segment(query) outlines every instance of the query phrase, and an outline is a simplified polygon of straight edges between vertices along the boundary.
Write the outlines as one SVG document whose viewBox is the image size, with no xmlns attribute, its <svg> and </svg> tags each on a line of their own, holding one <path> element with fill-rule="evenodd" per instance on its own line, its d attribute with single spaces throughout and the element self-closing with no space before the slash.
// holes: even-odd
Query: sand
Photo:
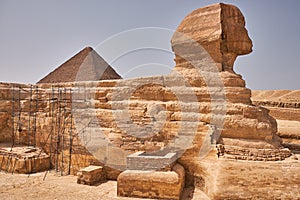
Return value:
<svg viewBox="0 0 300 200">
<path fill-rule="evenodd" d="M 2 171 L 0 174 L 0 199 L 11 200 L 32 200 L 30 199 L 39 200 L 39 199 L 46 200 L 72 200 L 76 199 L 93 200 L 99 199 L 102 200 L 146 200 L 148 199 L 135 198 L 117 197 L 117 181 L 108 181 L 104 183 L 98 185 L 92 186 L 77 184 L 77 177 L 72 175 L 66 176 L 61 176 L 54 171 L 50 171 L 49 173 L 45 172 L 27 175 L 23 174 L 16 174 L 6 173 Z M 184 192 L 182 199 L 187 200 L 194 200 L 207 199 L 201 191 L 196 189 L 195 192 L 193 188 L 187 188 Z"/>
</svg>

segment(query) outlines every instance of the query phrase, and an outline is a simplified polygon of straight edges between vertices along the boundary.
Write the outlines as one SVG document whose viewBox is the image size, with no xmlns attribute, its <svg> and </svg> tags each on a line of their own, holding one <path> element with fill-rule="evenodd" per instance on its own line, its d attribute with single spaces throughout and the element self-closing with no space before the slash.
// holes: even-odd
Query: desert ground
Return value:
<svg viewBox="0 0 300 200">
<path fill-rule="evenodd" d="M 98 185 L 92 186 L 77 184 L 77 177 L 72 175 L 66 176 L 62 176 L 54 171 L 44 172 L 27 175 L 23 174 L 16 174 L 6 173 L 2 171 L 0 173 L 0 199 L 11 200 L 38 199 L 49 200 L 75 200 L 73 199 L 98 200 L 146 200 L 148 199 L 135 198 L 117 197 L 117 181 L 108 181 L 104 183 Z M 182 199 L 189 200 L 196 200 L 207 199 L 204 194 L 200 190 L 191 188 L 186 188 L 182 197 Z"/>
</svg>

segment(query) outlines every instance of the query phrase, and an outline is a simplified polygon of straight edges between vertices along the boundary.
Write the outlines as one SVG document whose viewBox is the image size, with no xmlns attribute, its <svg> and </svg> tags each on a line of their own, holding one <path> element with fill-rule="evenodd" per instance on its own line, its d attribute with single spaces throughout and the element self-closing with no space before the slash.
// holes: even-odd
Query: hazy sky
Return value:
<svg viewBox="0 0 300 200">
<path fill-rule="evenodd" d="M 52 1 L 30 0 L 23 1 L 9 0 L 0 0 L 0 65 L 1 69 L 0 82 L 11 82 L 34 83 L 47 74 L 86 46 L 98 47 L 100 43 L 113 35 L 130 29 L 146 27 L 160 27 L 175 30 L 183 18 L 192 11 L 198 8 L 215 3 L 220 1 L 195 0 L 191 1 L 175 0 L 112 0 L 84 1 L 74 0 L 66 1 L 56 0 Z M 247 83 L 247 87 L 254 89 L 300 89 L 300 21 L 300 0 L 272 0 L 229 1 L 222 2 L 233 4 L 240 8 L 246 19 L 246 26 L 253 43 L 253 53 L 238 58 L 234 69 L 243 76 Z M 145 50 L 123 57 L 111 64 L 123 77 L 132 77 L 128 74 L 139 74 L 143 72 L 147 75 L 167 73 L 174 65 L 173 56 L 170 52 Z M 169 44 L 171 38 L 166 38 L 165 43 Z M 118 48 L 118 43 L 110 48 Z M 151 63 L 159 63 L 151 68 Z M 142 70 L 138 70 L 137 66 L 143 66 Z"/>
</svg>

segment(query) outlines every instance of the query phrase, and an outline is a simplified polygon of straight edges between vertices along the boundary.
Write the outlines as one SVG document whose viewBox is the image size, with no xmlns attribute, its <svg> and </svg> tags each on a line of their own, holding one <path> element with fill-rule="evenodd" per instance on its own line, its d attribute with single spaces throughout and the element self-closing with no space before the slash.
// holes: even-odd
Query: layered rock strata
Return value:
<svg viewBox="0 0 300 200">
<path fill-rule="evenodd" d="M 233 65 L 237 56 L 246 54 L 252 52 L 252 43 L 248 36 L 243 15 L 237 7 L 224 4 L 216 4 L 208 7 L 198 9 L 194 11 L 185 18 L 178 27 L 172 39 L 172 44 L 176 57 L 176 66 L 173 73 L 177 73 L 188 79 L 190 85 L 198 90 L 202 91 L 206 90 L 210 96 L 209 101 L 204 99 L 198 98 L 201 104 L 209 102 L 225 110 L 218 112 L 224 123 L 216 124 L 212 117 L 210 121 L 205 121 L 216 126 L 216 131 L 220 131 L 221 135 L 219 142 L 232 147 L 234 139 L 246 140 L 246 142 L 234 145 L 254 144 L 260 140 L 260 148 L 275 149 L 281 145 L 276 135 L 277 129 L 276 121 L 269 115 L 267 109 L 254 106 L 251 101 L 251 91 L 245 87 L 245 82 L 240 75 L 236 74 L 233 69 Z"/>
<path fill-rule="evenodd" d="M 202 95 L 205 89 L 210 96 L 209 100 L 198 98 L 202 105 L 206 103 L 217 110 L 211 110 L 212 115 L 206 123 L 212 125 L 214 133 L 218 136 L 216 140 L 217 146 L 217 152 L 213 155 L 217 155 L 222 159 L 227 159 L 255 161 L 272 161 L 283 160 L 291 155 L 291 150 L 282 148 L 280 139 L 277 135 L 277 124 L 274 118 L 269 115 L 267 109 L 253 105 L 251 98 L 251 91 L 245 87 L 245 82 L 242 77 L 234 72 L 233 65 L 237 56 L 246 54 L 252 52 L 252 43 L 247 34 L 244 17 L 238 8 L 232 5 L 220 4 L 216 4 L 208 7 L 198 9 L 186 16 L 177 29 L 172 39 L 172 45 L 176 58 L 176 66 L 172 74 L 179 74 L 187 79 L 190 85 L 198 90 L 202 89 Z M 202 148 L 198 139 L 193 147 L 187 150 L 185 154 L 178 160 L 186 168 L 187 178 L 187 184 L 190 179 L 193 184 L 203 188 L 212 198 L 214 192 L 220 189 L 215 187 L 215 174 L 219 173 L 222 167 L 217 164 L 214 166 L 210 165 L 214 157 L 210 158 L 211 154 L 204 160 L 199 159 L 199 152 Z M 199 171 L 202 171 L 209 176 L 203 176 L 199 175 Z M 205 188 L 210 185 L 209 189 Z"/>
<path fill-rule="evenodd" d="M 300 91 L 298 90 L 291 91 L 287 90 L 274 90 L 276 91 L 269 90 L 264 91 L 252 91 L 253 94 L 251 98 L 255 105 L 264 107 L 270 110 L 270 115 L 276 119 L 278 126 L 278 135 L 282 138 L 283 142 L 283 146 L 285 146 L 292 150 L 292 152 L 296 153 L 300 153 L 300 95 Z"/>
<path fill-rule="evenodd" d="M 50 163 L 50 158 L 42 149 L 30 146 L 21 146 L 13 147 L 6 145 L 6 147 L 0 147 L 0 170 L 11 173 L 18 173 L 27 174 L 39 172 L 44 171 L 49 169 Z"/>
</svg>

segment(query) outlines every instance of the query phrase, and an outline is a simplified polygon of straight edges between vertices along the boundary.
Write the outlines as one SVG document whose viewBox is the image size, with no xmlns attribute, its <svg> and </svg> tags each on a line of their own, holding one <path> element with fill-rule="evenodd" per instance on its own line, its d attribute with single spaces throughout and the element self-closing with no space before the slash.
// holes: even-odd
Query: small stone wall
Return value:
<svg viewBox="0 0 300 200">
<path fill-rule="evenodd" d="M 33 147 L 8 147 L 6 148 L 0 148 L 0 169 L 7 172 L 14 173 L 21 173 L 26 174 L 44 171 L 48 170 L 50 167 L 50 159 L 48 155 L 44 153 L 41 149 Z"/>
<path fill-rule="evenodd" d="M 242 160 L 263 161 L 280 161 L 285 159 L 291 156 L 291 152 L 288 148 L 278 149 L 260 149 L 241 147 L 224 145 L 218 145 L 217 147 L 218 151 L 218 155 L 229 159 Z"/>
</svg>

